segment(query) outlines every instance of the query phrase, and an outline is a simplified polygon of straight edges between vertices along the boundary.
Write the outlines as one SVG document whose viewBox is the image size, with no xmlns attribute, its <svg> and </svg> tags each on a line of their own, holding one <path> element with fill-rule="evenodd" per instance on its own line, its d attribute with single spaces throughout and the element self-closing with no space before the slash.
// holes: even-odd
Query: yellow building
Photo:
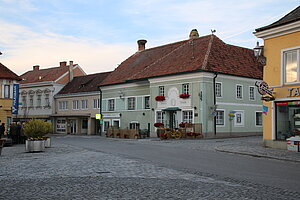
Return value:
<svg viewBox="0 0 300 200">
<path fill-rule="evenodd" d="M 267 94 L 263 96 L 272 96 L 276 99 L 269 101 L 264 101 L 264 107 L 267 112 L 263 119 L 263 134 L 264 144 L 269 147 L 286 149 L 286 138 L 296 135 L 300 135 L 300 6 L 299 6 L 279 20 L 267 26 L 256 29 L 254 34 L 255 36 L 264 40 L 264 55 L 266 58 L 266 66 L 264 66 L 264 75 L 263 79 L 273 91 L 272 95 Z"/>
<path fill-rule="evenodd" d="M 13 84 L 17 83 L 20 79 L 18 75 L 17 75 L 2 64 L 0 62 L 0 118 L 1 124 L 4 123 L 6 127 L 11 122 L 12 118 L 12 106 L 13 88 Z"/>
</svg>

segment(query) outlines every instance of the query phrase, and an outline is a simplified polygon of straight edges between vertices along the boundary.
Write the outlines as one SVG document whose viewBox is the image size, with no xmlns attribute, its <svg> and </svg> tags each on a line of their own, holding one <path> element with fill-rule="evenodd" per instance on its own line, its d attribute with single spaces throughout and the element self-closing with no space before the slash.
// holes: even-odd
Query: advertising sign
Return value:
<svg viewBox="0 0 300 200">
<path fill-rule="evenodd" d="M 19 84 L 13 84 L 13 93 L 12 108 L 12 114 L 16 114 L 17 116 L 18 112 L 19 98 Z"/>
</svg>

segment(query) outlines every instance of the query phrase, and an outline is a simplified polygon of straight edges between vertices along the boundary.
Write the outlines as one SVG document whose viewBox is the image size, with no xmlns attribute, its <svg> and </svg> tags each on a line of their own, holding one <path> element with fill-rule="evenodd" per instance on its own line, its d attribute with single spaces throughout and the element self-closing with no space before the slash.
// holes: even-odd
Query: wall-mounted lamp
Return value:
<svg viewBox="0 0 300 200">
<path fill-rule="evenodd" d="M 264 46 L 260 46 L 258 41 L 257 44 L 255 48 L 253 49 L 254 53 L 254 56 L 257 58 L 258 62 L 259 62 L 264 65 L 266 64 L 266 56 L 265 58 L 263 54 L 264 52 Z"/>
</svg>

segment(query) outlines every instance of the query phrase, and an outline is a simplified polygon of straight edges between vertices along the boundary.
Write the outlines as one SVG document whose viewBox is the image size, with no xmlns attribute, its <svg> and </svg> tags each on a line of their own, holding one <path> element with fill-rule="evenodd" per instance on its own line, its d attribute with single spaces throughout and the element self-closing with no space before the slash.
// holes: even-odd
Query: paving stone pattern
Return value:
<svg viewBox="0 0 300 200">
<path fill-rule="evenodd" d="M 18 145 L 4 148 L 0 160 L 0 199 L 114 199 L 299 199 L 300 193 L 292 192 L 286 190 L 229 179 L 223 178 L 210 174 L 203 174 L 199 172 L 183 171 L 170 169 L 139 160 L 135 160 L 95 151 L 85 149 L 64 144 L 57 143 L 43 153 L 24 153 L 24 145 Z M 162 146 L 171 144 L 167 142 L 160 142 L 155 140 L 133 141 L 128 140 L 125 142 L 152 142 Z M 175 141 L 179 145 L 183 144 L 187 141 Z M 192 144 L 190 148 L 197 148 Z"/>
</svg>

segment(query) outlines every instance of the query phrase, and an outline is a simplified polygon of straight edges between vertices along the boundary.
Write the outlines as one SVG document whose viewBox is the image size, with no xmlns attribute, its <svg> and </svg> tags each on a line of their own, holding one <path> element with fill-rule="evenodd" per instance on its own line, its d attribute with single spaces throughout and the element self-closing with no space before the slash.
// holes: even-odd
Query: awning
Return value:
<svg viewBox="0 0 300 200">
<path fill-rule="evenodd" d="M 163 111 L 178 111 L 182 110 L 178 107 L 169 107 L 167 108 L 161 110 Z"/>
</svg>

